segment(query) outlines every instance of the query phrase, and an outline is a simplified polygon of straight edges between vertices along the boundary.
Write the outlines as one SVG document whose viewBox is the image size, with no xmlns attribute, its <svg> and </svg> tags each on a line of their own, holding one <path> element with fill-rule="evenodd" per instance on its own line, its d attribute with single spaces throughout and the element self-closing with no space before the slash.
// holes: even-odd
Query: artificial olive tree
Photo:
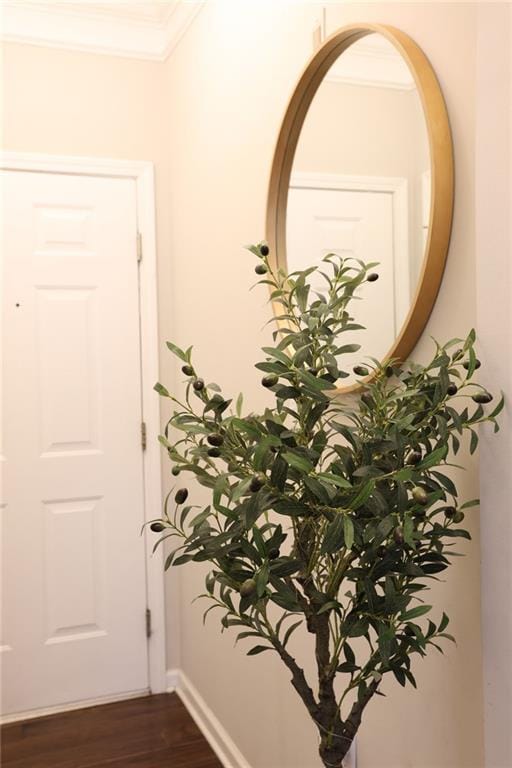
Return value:
<svg viewBox="0 0 512 768">
<path fill-rule="evenodd" d="M 429 583 L 449 566 L 455 542 L 471 537 L 460 525 L 475 500 L 460 502 L 456 485 L 445 470 L 467 432 L 471 453 L 477 448 L 479 423 L 496 420 L 504 399 L 487 415 L 484 409 L 493 397 L 472 379 L 479 364 L 474 351 L 475 334 L 437 346 L 429 365 L 357 359 L 358 345 L 343 342 L 343 334 L 359 329 L 348 307 L 361 284 L 376 281 L 375 265 L 328 254 L 321 267 L 288 274 L 271 270 L 266 243 L 248 248 L 258 259 L 256 271 L 271 288 L 271 301 L 283 308 L 273 335 L 274 346 L 262 348 L 266 358 L 255 366 L 264 374 L 261 383 L 273 395 L 273 405 L 260 414 L 244 412 L 241 394 L 234 405 L 214 384 L 206 384 L 192 363 L 191 352 L 168 342 L 169 349 L 181 360 L 187 381 L 182 400 L 157 383 L 155 389 L 176 407 L 160 440 L 167 450 L 175 476 L 188 472 L 211 491 L 211 503 L 204 508 L 186 504 L 188 492 L 184 486 L 169 493 L 162 518 L 151 523 L 161 542 L 174 536 L 180 544 L 167 557 L 166 568 L 192 561 L 210 563 L 205 595 L 221 613 L 222 628 L 235 628 L 239 638 L 256 641 L 247 655 L 275 651 L 289 670 L 292 683 L 319 731 L 319 753 L 324 765 L 339 768 L 359 728 L 364 710 L 388 674 L 402 685 L 416 685 L 411 661 L 452 636 L 446 633 L 449 617 L 434 611 L 425 601 Z M 302 624 L 315 639 L 316 680 L 307 680 L 303 668 L 290 651 L 290 638 Z M 347 375 L 351 360 L 362 385 L 359 395 L 337 396 L 336 388 Z M 308 280 L 318 271 L 325 281 L 325 292 L 314 293 Z"/>
</svg>

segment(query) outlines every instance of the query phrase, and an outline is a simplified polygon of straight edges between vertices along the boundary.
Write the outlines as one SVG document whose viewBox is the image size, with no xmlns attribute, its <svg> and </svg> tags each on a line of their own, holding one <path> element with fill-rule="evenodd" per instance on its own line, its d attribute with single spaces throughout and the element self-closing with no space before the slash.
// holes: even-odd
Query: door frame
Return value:
<svg viewBox="0 0 512 768">
<path fill-rule="evenodd" d="M 142 244 L 142 258 L 139 263 L 139 287 L 141 366 L 141 396 L 142 418 L 146 425 L 147 433 L 152 436 L 160 433 L 160 405 L 152 387 L 159 377 L 159 356 L 157 285 L 157 267 L 154 178 L 153 162 L 8 151 L 3 151 L 0 155 L 0 170 L 34 172 L 134 179 L 136 187 L 136 202 L 137 228 Z M 166 650 L 163 547 L 158 548 L 153 555 L 153 544 L 146 529 L 144 533 L 145 543 L 146 595 L 147 607 L 151 612 L 151 633 L 148 639 L 148 683 L 151 693 L 159 693 L 166 690 Z M 162 507 L 161 453 L 158 440 L 150 439 L 142 453 L 143 467 L 144 518 L 146 522 L 160 515 Z"/>
<path fill-rule="evenodd" d="M 395 326 L 397 335 L 410 308 L 410 276 L 409 259 L 408 182 L 405 177 L 354 175 L 308 172 L 294 172 L 290 178 L 289 188 L 382 193 L 391 195 L 393 214 L 393 249 L 395 266 L 394 275 L 395 313 Z"/>
</svg>

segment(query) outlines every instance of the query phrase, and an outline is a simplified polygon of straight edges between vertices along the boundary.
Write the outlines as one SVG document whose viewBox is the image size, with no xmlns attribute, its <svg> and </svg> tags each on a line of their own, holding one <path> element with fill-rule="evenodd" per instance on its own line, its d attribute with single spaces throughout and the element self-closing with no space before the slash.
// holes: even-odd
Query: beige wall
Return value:
<svg viewBox="0 0 512 768">
<path fill-rule="evenodd" d="M 247 292 L 254 279 L 252 259 L 240 246 L 263 238 L 266 188 L 274 143 L 288 96 L 311 50 L 313 25 L 320 7 L 312 2 L 294 5 L 263 2 L 229 3 L 210 0 L 166 65 L 17 45 L 5 46 L 5 148 L 18 150 L 123 157 L 155 161 L 157 179 L 160 336 L 185 344 L 194 343 L 199 370 L 232 393 L 245 390 L 248 409 L 259 408 L 265 401 L 253 364 L 269 332 L 260 330 L 269 316 L 262 291 Z M 483 761 L 478 520 L 476 513 L 472 525 L 474 541 L 432 595 L 436 605 L 448 612 L 459 645 L 416 664 L 419 692 L 386 684 L 387 697 L 371 704 L 359 740 L 359 768 L 481 768 Z M 221 635 L 214 616 L 203 629 L 201 617 L 204 607 L 190 602 L 203 587 L 201 567 L 187 566 L 181 573 L 181 589 L 174 584 L 167 590 L 169 625 L 169 667 L 180 665 L 246 756 L 252 768 L 311 768 L 318 765 L 315 734 L 278 661 L 267 654 L 248 660 L 229 634 Z M 439 299 L 416 355 L 424 358 L 431 350 L 429 334 L 442 339 L 464 333 L 475 323 L 474 150 L 476 5 L 463 3 L 383 3 L 327 5 L 328 32 L 349 21 L 372 20 L 394 24 L 412 35 L 430 57 L 444 90 L 454 134 L 457 176 L 457 198 L 450 255 Z M 476 496 L 476 458 L 460 457 L 470 471 L 459 477 L 464 496 Z M 172 385 L 179 377 L 164 354 L 161 378 Z M 300 651 L 307 652 L 307 637 L 298 641 Z M 192 491 L 193 500 L 200 500 L 200 491 Z"/>
<path fill-rule="evenodd" d="M 206 7 L 168 65 L 173 116 L 171 133 L 173 181 L 179 191 L 170 209 L 177 266 L 176 326 L 171 332 L 185 343 L 196 343 L 201 365 L 229 391 L 247 390 L 251 407 L 263 399 L 257 388 L 258 374 L 250 369 L 262 339 L 259 329 L 267 317 L 261 294 L 245 290 L 252 281 L 252 261 L 240 251 L 240 245 L 263 237 L 266 188 L 275 138 L 291 88 L 312 51 L 312 28 L 319 6 L 249 3 L 210 3 Z M 420 686 L 420 693 L 390 683 L 385 687 L 389 697 L 372 703 L 359 742 L 360 768 L 480 768 L 483 764 L 481 658 L 479 616 L 478 521 L 476 514 L 472 524 L 474 540 L 467 550 L 469 557 L 459 560 L 444 583 L 436 584 L 433 599 L 451 615 L 459 645 L 416 665 Z M 447 100 L 454 133 L 457 170 L 457 197 L 452 245 L 445 278 L 432 320 L 416 353 L 423 357 L 430 352 L 430 333 L 442 339 L 466 332 L 475 323 L 473 168 L 475 93 L 475 6 L 471 4 L 348 4 L 327 5 L 328 32 L 347 22 L 363 20 L 386 21 L 408 31 L 427 52 L 439 76 Z M 287 674 L 268 653 L 249 662 L 226 634 L 221 636 L 214 618 L 202 629 L 200 606 L 189 603 L 201 587 L 202 573 L 191 567 L 183 574 L 182 667 L 255 768 L 309 768 L 316 765 L 314 731 L 289 685 Z M 461 476 L 461 491 L 469 497 L 476 495 L 476 460 L 461 456 L 471 471 Z"/>
</svg>

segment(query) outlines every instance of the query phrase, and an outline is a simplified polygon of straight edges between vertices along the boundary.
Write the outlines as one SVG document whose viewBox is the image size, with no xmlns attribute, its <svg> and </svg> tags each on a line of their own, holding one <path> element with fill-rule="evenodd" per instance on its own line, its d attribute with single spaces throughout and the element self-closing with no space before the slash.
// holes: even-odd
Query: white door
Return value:
<svg viewBox="0 0 512 768">
<path fill-rule="evenodd" d="M 143 471 L 140 433 L 141 403 L 135 180 L 13 171 L 3 173 L 3 384 L 2 633 L 2 714 L 16 713 L 148 689 L 145 625 L 146 592 L 144 543 L 139 531 L 143 522 Z"/>
<path fill-rule="evenodd" d="M 287 225 L 287 247 L 288 269 L 305 269 L 320 262 L 322 257 L 331 252 L 346 256 L 352 256 L 367 262 L 380 262 L 374 271 L 379 274 L 379 282 L 363 285 L 356 295 L 361 298 L 353 301 L 349 310 L 359 324 L 365 326 L 365 331 L 347 332 L 339 344 L 360 343 L 366 354 L 380 359 L 387 354 L 397 335 L 397 320 L 395 308 L 395 287 L 397 276 L 395 266 L 393 210 L 392 194 L 377 192 L 291 187 L 288 196 Z M 363 362 L 357 354 L 347 359 L 347 370 L 351 370 L 353 364 Z M 326 282 L 319 276 L 314 287 L 320 291 L 325 290 Z M 343 381 L 350 384 L 353 377 Z"/>
</svg>

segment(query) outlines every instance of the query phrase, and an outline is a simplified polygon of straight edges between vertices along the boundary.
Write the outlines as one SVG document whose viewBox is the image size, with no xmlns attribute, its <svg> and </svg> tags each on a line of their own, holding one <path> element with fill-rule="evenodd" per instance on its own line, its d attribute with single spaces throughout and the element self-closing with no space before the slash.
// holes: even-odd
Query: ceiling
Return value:
<svg viewBox="0 0 512 768">
<path fill-rule="evenodd" d="M 161 0 L 157 2 L 113 0 L 109 2 L 90 2 L 82 0 L 4 0 L 1 4 L 1 19 L 0 36 L 7 40 L 115 55 L 156 60 L 164 60 L 169 55 L 207 0 Z"/>
</svg>

